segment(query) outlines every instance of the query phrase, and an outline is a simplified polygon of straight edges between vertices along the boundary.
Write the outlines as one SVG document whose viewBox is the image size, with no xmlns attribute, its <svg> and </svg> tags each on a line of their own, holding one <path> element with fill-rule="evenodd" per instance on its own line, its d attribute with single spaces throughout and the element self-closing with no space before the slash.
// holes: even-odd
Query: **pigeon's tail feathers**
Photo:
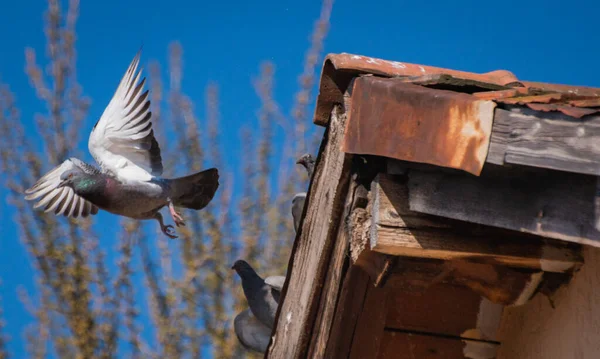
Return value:
<svg viewBox="0 0 600 359">
<path fill-rule="evenodd" d="M 183 177 L 177 178 L 171 180 L 171 200 L 175 206 L 199 210 L 207 206 L 214 196 L 219 185 L 219 176 L 217 168 L 212 168 L 207 170 Z"/>
</svg>

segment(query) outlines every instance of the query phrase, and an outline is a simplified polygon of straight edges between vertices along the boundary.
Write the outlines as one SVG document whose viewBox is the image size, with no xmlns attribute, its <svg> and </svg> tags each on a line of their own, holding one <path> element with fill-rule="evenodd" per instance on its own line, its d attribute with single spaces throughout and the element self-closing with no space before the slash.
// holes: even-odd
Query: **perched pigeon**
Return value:
<svg viewBox="0 0 600 359">
<path fill-rule="evenodd" d="M 89 151 L 100 166 L 99 169 L 76 158 L 70 158 L 46 174 L 32 187 L 26 190 L 26 200 L 40 199 L 34 207 L 43 207 L 44 211 L 75 218 L 96 214 L 99 208 L 115 214 L 137 219 L 156 219 L 160 224 L 161 230 L 169 237 L 176 238 L 173 226 L 164 224 L 162 215 L 158 210 L 167 205 L 171 215 L 177 226 L 185 224 L 180 214 L 176 212 L 174 206 L 199 210 L 205 207 L 212 199 L 219 185 L 218 169 L 213 168 L 181 178 L 167 179 L 159 177 L 163 170 L 160 148 L 154 136 L 149 108 L 148 91 L 143 91 L 145 77 L 140 82 L 141 73 L 137 71 L 140 57 L 139 51 L 129 66 L 113 97 L 91 132 L 88 143 Z"/>
<path fill-rule="evenodd" d="M 237 260 L 232 267 L 237 272 L 241 279 L 243 290 L 248 302 L 249 307 L 252 313 L 259 321 L 270 329 L 272 329 L 280 297 L 281 290 L 286 277 L 280 276 L 271 276 L 263 280 L 245 260 Z"/>
<path fill-rule="evenodd" d="M 296 163 L 299 164 L 303 165 L 307 171 L 308 177 L 310 180 L 312 177 L 312 175 L 314 171 L 315 161 L 315 160 L 311 154 L 307 153 L 306 153 L 299 158 Z"/>
<path fill-rule="evenodd" d="M 291 210 L 293 219 L 294 229 L 296 233 L 299 227 L 302 214 L 307 194 L 306 192 L 302 192 L 295 195 L 292 201 L 292 205 Z M 314 158 L 309 153 L 303 155 L 298 159 L 296 163 L 304 166 L 307 171 L 308 177 L 310 181 L 314 170 L 315 162 Z"/>
<path fill-rule="evenodd" d="M 272 329 L 261 323 L 252 313 L 248 308 L 237 315 L 234 320 L 234 330 L 237 337 L 241 344 L 247 349 L 253 350 L 261 353 L 265 352 L 268 346 Z"/>
<path fill-rule="evenodd" d="M 299 225 L 300 225 L 300 221 L 306 198 L 306 192 L 296 193 L 292 201 L 291 213 L 292 211 L 293 223 L 295 232 L 297 232 Z"/>
</svg>

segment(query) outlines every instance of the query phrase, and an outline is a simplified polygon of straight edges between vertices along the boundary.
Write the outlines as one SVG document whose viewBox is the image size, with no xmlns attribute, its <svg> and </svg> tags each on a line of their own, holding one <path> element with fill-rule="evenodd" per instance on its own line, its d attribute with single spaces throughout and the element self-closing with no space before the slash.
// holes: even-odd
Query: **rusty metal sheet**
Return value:
<svg viewBox="0 0 600 359">
<path fill-rule="evenodd" d="M 472 95 L 480 99 L 487 100 L 498 100 L 515 97 L 515 96 L 524 95 L 528 93 L 528 89 L 524 88 L 513 88 L 513 89 L 494 91 L 489 91 L 473 93 Z"/>
<path fill-rule="evenodd" d="M 567 93 L 582 96 L 600 96 L 600 88 L 594 88 L 583 86 L 577 86 L 557 84 L 553 84 L 537 82 L 525 81 L 520 82 L 527 88 L 536 89 L 544 91 L 551 92 Z"/>
<path fill-rule="evenodd" d="M 518 80 L 516 76 L 509 71 L 501 70 L 480 74 L 408 63 L 379 59 L 365 56 L 343 53 L 341 54 L 329 54 L 324 61 L 314 118 L 314 123 L 323 126 L 327 124 L 333 105 L 344 103 L 344 94 L 353 78 L 361 75 L 368 74 L 391 78 L 401 78 L 406 82 L 447 89 L 449 88 L 457 92 L 473 92 L 474 96 L 480 99 L 536 108 L 540 111 L 558 111 L 570 116 L 578 118 L 598 112 L 594 107 L 600 107 L 600 88 L 543 83 Z"/>
<path fill-rule="evenodd" d="M 479 176 L 486 158 L 490 140 L 495 105 L 493 101 L 481 100 L 467 94 L 444 90 L 438 90 L 405 83 L 401 81 L 376 77 L 360 77 L 353 84 L 351 105 L 342 150 L 348 153 L 377 155 L 414 162 L 418 162 L 463 170 Z"/>
<path fill-rule="evenodd" d="M 430 75 L 402 77 L 396 77 L 401 80 L 401 81 L 425 86 L 442 86 L 451 88 L 455 88 L 460 92 L 464 92 L 465 89 L 469 89 L 473 91 L 483 91 L 483 93 L 509 89 L 506 86 L 469 79 L 460 78 L 445 74 L 432 74 Z"/>
<path fill-rule="evenodd" d="M 522 104 L 520 105 L 531 103 L 548 103 L 555 102 L 559 100 L 563 99 L 564 94 L 558 93 L 548 93 L 544 94 L 527 96 L 522 96 L 514 97 L 510 98 L 496 99 L 496 101 L 501 102 L 508 104 Z"/>
<path fill-rule="evenodd" d="M 330 113 L 334 105 L 343 103 L 343 96 L 352 78 L 364 74 L 372 74 L 387 77 L 413 77 L 429 75 L 444 74 L 457 78 L 495 85 L 500 87 L 519 82 L 516 76 L 507 70 L 499 70 L 481 74 L 407 63 L 380 59 L 365 56 L 343 53 L 341 54 L 330 54 L 325 58 L 321 74 L 319 89 L 313 121 L 316 125 L 325 126 L 328 122 Z"/>
<path fill-rule="evenodd" d="M 577 107 L 600 107 L 600 97 L 591 97 L 593 98 L 578 99 L 569 101 L 568 104 Z"/>
<path fill-rule="evenodd" d="M 508 71 L 504 70 L 498 70 L 482 74 L 415 64 L 386 60 L 364 56 L 344 53 L 340 54 L 331 54 L 325 59 L 331 61 L 337 70 L 350 70 L 365 73 L 369 73 L 381 75 L 389 77 L 404 76 L 419 76 L 437 74 L 446 74 L 454 77 L 498 85 L 503 86 L 507 84 L 517 82 L 518 80 L 515 75 Z"/>
<path fill-rule="evenodd" d="M 582 117 L 600 112 L 600 109 L 596 108 L 584 108 L 569 106 L 558 104 L 527 103 L 526 106 L 536 111 L 548 112 L 557 111 L 569 116 L 576 118 L 582 118 Z"/>
</svg>

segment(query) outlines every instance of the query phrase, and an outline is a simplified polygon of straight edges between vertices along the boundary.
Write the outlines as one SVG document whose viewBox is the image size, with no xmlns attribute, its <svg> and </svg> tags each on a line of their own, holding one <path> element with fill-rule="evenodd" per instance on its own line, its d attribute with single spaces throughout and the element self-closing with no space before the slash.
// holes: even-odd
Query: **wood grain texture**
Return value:
<svg viewBox="0 0 600 359">
<path fill-rule="evenodd" d="M 425 288 L 420 291 L 411 291 L 397 285 L 388 287 L 388 297 L 387 314 L 385 320 L 385 327 L 422 332 L 430 332 L 477 340 L 497 340 L 496 331 L 499 326 L 503 305 L 492 303 L 476 292 L 465 286 L 449 283 L 438 283 Z"/>
<path fill-rule="evenodd" d="M 337 306 L 331 331 L 324 358 L 339 359 L 348 358 L 359 316 L 363 307 L 367 291 L 370 285 L 370 279 L 367 273 L 357 266 L 350 266 L 345 276 L 339 302 Z"/>
<path fill-rule="evenodd" d="M 594 207 L 593 202 L 596 186 L 596 177 L 564 172 L 529 168 L 511 169 L 495 167 L 487 167 L 479 178 L 470 175 L 417 171 L 410 171 L 408 184 L 410 209 L 414 211 L 475 223 L 518 231 L 575 243 L 600 246 L 600 232 L 595 227 Z"/>
<path fill-rule="evenodd" d="M 296 239 L 288 267 L 287 280 L 282 293 L 283 298 L 278 310 L 274 332 L 274 337 L 266 354 L 266 358 L 306 358 L 313 326 L 320 300 L 321 291 L 329 263 L 334 241 L 337 236 L 337 226 L 341 217 L 349 179 L 350 160 L 340 149 L 344 133 L 346 116 L 342 106 L 335 106 L 322 144 L 307 200 L 305 214 L 300 232 Z"/>
<path fill-rule="evenodd" d="M 468 340 L 424 334 L 410 333 L 398 331 L 385 331 L 379 353 L 378 358 L 383 359 L 490 359 L 494 359 L 499 345 L 495 343 Z"/>
<path fill-rule="evenodd" d="M 372 285 L 367 285 L 367 293 L 363 305 L 358 318 L 355 332 L 352 341 L 351 349 L 349 359 L 361 359 L 376 358 L 381 343 L 383 338 L 387 311 L 387 290 L 384 288 L 376 287 Z"/>
<path fill-rule="evenodd" d="M 386 286 L 400 292 L 421 294 L 440 284 L 446 284 L 465 287 L 494 303 L 506 305 L 521 305 L 528 301 L 539 290 L 546 289 L 545 279 L 555 274 L 559 275 L 568 282 L 571 274 L 559 273 L 549 273 L 538 270 L 519 268 L 512 268 L 501 264 L 481 263 L 474 262 L 470 259 L 452 260 L 447 261 L 435 259 L 400 257 L 397 262 L 387 281 Z M 561 285 L 566 281 L 562 281 L 555 284 Z"/>
<path fill-rule="evenodd" d="M 331 260 L 329 265 L 320 300 L 320 303 L 311 338 L 308 357 L 313 358 L 324 358 L 327 345 L 331 332 L 333 320 L 338 302 L 339 296 L 342 290 L 344 274 L 344 267 L 348 262 L 348 249 L 350 244 L 349 235 L 349 229 L 342 223 L 338 228 Z M 356 182 L 351 182 L 349 186 L 349 190 L 345 200 L 344 211 L 342 218 L 342 222 L 347 218 L 353 210 L 353 198 L 352 194 L 356 186 Z"/>
<path fill-rule="evenodd" d="M 467 177 L 475 182 L 480 180 L 474 176 L 415 171 L 411 170 L 408 185 L 404 182 L 404 178 L 385 174 L 378 174 L 372 186 L 374 202 L 370 238 L 370 246 L 373 251 L 399 256 L 403 256 L 442 259 L 446 260 L 466 258 L 480 261 L 488 259 L 492 263 L 556 272 L 572 271 L 582 264 L 580 246 L 553 241 L 482 227 L 475 226 L 430 215 L 434 214 L 476 223 L 481 223 L 471 217 L 478 218 L 481 205 L 476 202 L 481 196 L 472 199 L 468 208 L 459 213 L 462 217 L 453 212 L 468 196 L 459 194 L 451 198 L 441 196 L 430 186 L 422 185 L 422 178 L 449 176 Z M 447 189 L 448 196 L 456 194 L 450 185 Z M 426 214 L 414 211 L 412 207 Z"/>
<path fill-rule="evenodd" d="M 553 113 L 539 112 L 520 107 L 510 110 L 496 109 L 494 122 L 498 124 L 492 128 L 492 141 L 499 144 L 506 143 L 504 162 L 512 164 L 517 164 L 600 176 L 600 116 L 589 116 L 582 119 L 573 118 L 560 113 Z M 497 149 L 492 147 L 492 152 L 491 161 L 496 157 Z"/>
</svg>

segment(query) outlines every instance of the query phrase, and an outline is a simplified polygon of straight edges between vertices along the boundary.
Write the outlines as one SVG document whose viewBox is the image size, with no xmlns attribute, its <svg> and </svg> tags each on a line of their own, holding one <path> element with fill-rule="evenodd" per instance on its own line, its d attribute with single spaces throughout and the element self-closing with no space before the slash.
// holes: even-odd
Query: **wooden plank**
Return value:
<svg viewBox="0 0 600 359">
<path fill-rule="evenodd" d="M 310 345 L 308 353 L 310 358 L 324 358 L 333 323 L 334 314 L 335 314 L 339 296 L 342 289 L 344 273 L 344 267 L 348 262 L 349 235 L 347 226 L 341 225 L 338 229 L 331 260 L 327 270 L 327 274 L 321 296 L 320 303 L 312 334 Z M 353 204 L 353 198 L 352 194 L 357 185 L 353 180 L 350 184 L 344 207 L 344 212 L 342 216 L 342 221 L 347 218 L 354 209 Z"/>
<path fill-rule="evenodd" d="M 490 149 L 487 162 L 498 163 L 497 159 L 502 157 L 505 163 L 517 164 L 600 176 L 600 116 L 589 116 L 583 119 L 578 119 L 556 112 L 541 112 L 522 107 L 513 107 L 512 110 L 496 109 L 494 119 Z M 501 150 L 505 148 L 505 155 L 501 156 Z"/>
<path fill-rule="evenodd" d="M 387 312 L 384 326 L 391 328 L 424 332 L 430 332 L 469 339 L 497 341 L 497 332 L 504 306 L 491 301 L 465 286 L 448 283 L 439 283 L 430 286 L 421 291 L 411 291 L 397 285 L 389 286 Z"/>
<path fill-rule="evenodd" d="M 350 266 L 349 270 L 347 271 L 334 318 L 331 331 L 324 358 L 338 359 L 347 358 L 350 352 L 352 341 L 360 313 L 362 309 L 366 295 L 367 289 L 370 284 L 369 276 L 359 266 Z"/>
<path fill-rule="evenodd" d="M 367 272 L 372 279 L 375 287 L 380 287 L 385 285 L 387 279 L 398 258 L 397 256 L 388 255 L 372 251 L 367 245 L 357 256 L 357 258 L 354 264 L 361 267 L 365 272 Z"/>
<path fill-rule="evenodd" d="M 562 272 L 574 270 L 580 266 L 583 260 L 578 245 L 541 239 L 533 236 L 524 236 L 518 233 L 509 233 L 491 228 L 476 228 L 468 224 L 416 212 L 415 210 L 477 223 L 479 208 L 486 205 L 485 199 L 481 199 L 485 204 L 476 203 L 483 195 L 470 197 L 465 194 L 455 194 L 451 185 L 442 187 L 444 191 L 441 197 L 437 187 L 429 186 L 422 178 L 446 176 L 458 176 L 462 178 L 467 175 L 459 174 L 415 171 L 411 170 L 409 177 L 410 194 L 404 178 L 380 173 L 372 184 L 374 200 L 370 238 L 370 247 L 374 251 L 393 255 L 442 259 L 446 260 L 465 258 L 482 260 L 514 266 L 554 272 Z M 463 198 L 471 199 L 470 206 L 457 213 L 463 214 L 458 218 L 456 213 L 452 213 L 460 204 Z M 467 176 L 473 182 L 479 181 L 477 177 Z M 451 183 L 461 182 L 456 180 Z"/>
<path fill-rule="evenodd" d="M 488 149 L 488 154 L 485 161 L 492 164 L 503 165 L 505 160 L 505 157 L 508 145 L 510 130 L 510 118 L 505 114 L 507 111 L 497 108 L 495 110 L 490 141 L 490 145 Z"/>
<path fill-rule="evenodd" d="M 352 344 L 349 359 L 359 359 L 376 358 L 383 337 L 386 320 L 386 311 L 387 307 L 386 302 L 387 298 L 386 289 L 373 286 L 370 283 L 367 287 L 367 292 L 363 307 L 358 318 L 355 332 L 352 340 Z"/>
<path fill-rule="evenodd" d="M 596 179 L 596 192 L 594 198 L 594 225 L 597 230 L 600 231 L 600 177 L 599 175 Z"/>
<path fill-rule="evenodd" d="M 550 273 L 520 268 L 513 268 L 502 265 L 472 262 L 468 259 L 447 261 L 416 258 L 401 257 L 390 274 L 386 286 L 399 291 L 404 291 L 417 294 L 427 292 L 430 288 L 442 283 L 465 287 L 495 303 L 506 305 L 521 305 L 526 303 L 537 291 L 545 288 L 546 280 L 546 275 L 555 274 L 565 275 L 567 280 L 571 275 L 564 273 Z"/>
<path fill-rule="evenodd" d="M 342 106 L 335 106 L 322 144 L 307 200 L 307 207 L 301 230 L 294 243 L 287 275 L 288 279 L 284 287 L 274 329 L 274 337 L 266 354 L 266 358 L 302 358 L 306 357 L 313 326 L 320 300 L 321 291 L 331 256 L 334 241 L 337 235 L 337 228 L 342 213 L 349 180 L 350 157 L 340 151 L 341 142 L 344 136 L 346 116 Z"/>
<path fill-rule="evenodd" d="M 398 331 L 385 330 L 378 357 L 381 359 L 482 359 L 492 359 L 496 357 L 496 353 L 499 345 L 495 343 L 467 340 L 463 339 Z"/>
<path fill-rule="evenodd" d="M 486 168 L 479 178 L 463 174 L 411 171 L 409 175 L 409 196 L 410 210 L 475 223 L 529 233 L 570 242 L 600 247 L 600 232 L 595 227 L 593 200 L 596 186 L 596 178 L 591 176 L 531 168 L 509 169 L 495 166 Z M 540 248 L 545 251 L 548 247 Z"/>
</svg>

